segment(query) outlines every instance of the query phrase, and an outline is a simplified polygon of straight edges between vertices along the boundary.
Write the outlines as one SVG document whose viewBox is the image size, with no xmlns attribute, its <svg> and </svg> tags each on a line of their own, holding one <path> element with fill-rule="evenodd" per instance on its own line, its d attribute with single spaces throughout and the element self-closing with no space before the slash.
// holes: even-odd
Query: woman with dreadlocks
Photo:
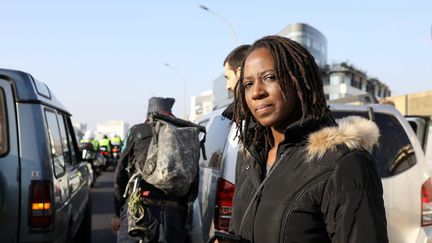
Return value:
<svg viewBox="0 0 432 243">
<path fill-rule="evenodd" d="M 243 154 L 237 162 L 234 199 L 230 231 L 241 238 L 241 242 L 277 243 L 282 242 L 388 242 L 387 236 L 385 212 L 382 195 L 382 184 L 374 161 L 369 152 L 377 142 L 379 134 L 377 126 L 371 121 L 358 117 L 348 117 L 336 123 L 326 104 L 320 72 L 311 54 L 300 45 L 286 38 L 278 36 L 268 36 L 256 41 L 250 49 L 242 65 L 240 79 L 235 91 L 234 119 L 241 142 Z"/>
</svg>

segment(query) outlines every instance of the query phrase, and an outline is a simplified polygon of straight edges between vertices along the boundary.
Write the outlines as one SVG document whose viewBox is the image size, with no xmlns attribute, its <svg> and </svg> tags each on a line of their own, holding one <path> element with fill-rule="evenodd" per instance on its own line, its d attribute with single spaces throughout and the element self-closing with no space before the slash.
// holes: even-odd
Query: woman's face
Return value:
<svg viewBox="0 0 432 243">
<path fill-rule="evenodd" d="M 287 86 L 288 92 L 283 95 L 276 73 L 275 65 L 271 54 L 269 50 L 265 48 L 258 48 L 250 53 L 245 60 L 243 82 L 245 99 L 248 107 L 252 114 L 259 123 L 264 126 L 284 130 L 290 123 L 297 121 L 300 117 L 300 110 L 298 106 L 299 103 L 295 88 L 291 83 Z"/>
</svg>

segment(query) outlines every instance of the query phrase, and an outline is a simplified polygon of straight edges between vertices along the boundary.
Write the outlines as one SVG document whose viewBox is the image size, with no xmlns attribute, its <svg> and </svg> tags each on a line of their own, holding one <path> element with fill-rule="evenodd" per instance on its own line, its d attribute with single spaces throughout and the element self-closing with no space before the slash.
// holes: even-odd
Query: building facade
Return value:
<svg viewBox="0 0 432 243">
<path fill-rule="evenodd" d="M 77 141 L 80 141 L 81 139 L 84 135 L 87 129 L 87 124 L 85 124 L 75 121 L 72 122 L 72 123 Z"/>
<path fill-rule="evenodd" d="M 321 68 L 322 78 L 323 76 L 324 92 L 327 100 L 337 99 L 369 93 L 378 99 L 390 96 L 391 92 L 388 87 L 388 86 L 381 82 L 377 79 L 368 77 L 366 73 L 346 63 L 341 63 L 339 64 L 333 64 Z"/>
<path fill-rule="evenodd" d="M 205 114 L 209 113 L 213 110 L 213 106 L 214 102 L 213 100 L 215 96 L 213 94 L 213 90 L 203 91 L 199 96 L 193 96 L 191 99 L 191 114 L 189 118 L 189 120 L 193 121 L 194 120 Z"/>
<path fill-rule="evenodd" d="M 96 138 L 99 139 L 106 135 L 109 137 L 116 135 L 120 136 L 123 140 L 126 134 L 129 129 L 129 124 L 124 122 L 125 121 L 117 120 L 111 120 L 105 123 L 97 123 L 96 126 L 96 130 L 95 135 L 96 133 Z"/>
<path fill-rule="evenodd" d="M 387 97 L 384 99 L 391 101 L 394 106 L 404 115 L 413 115 L 430 116 L 432 119 L 432 90 L 427 91 L 423 92 Z"/>
<path fill-rule="evenodd" d="M 327 100 L 336 99 L 360 95 L 368 93 L 376 97 L 377 99 L 387 97 L 391 95 L 391 93 L 387 85 L 386 85 L 376 78 L 371 78 L 366 75 L 366 73 L 346 63 L 340 63 L 329 65 L 327 63 L 327 41 L 325 36 L 320 31 L 309 25 L 304 23 L 295 23 L 289 25 L 277 34 L 293 40 L 297 42 L 307 49 L 314 57 L 317 64 L 321 70 L 321 74 L 323 79 L 324 91 Z"/>
<path fill-rule="evenodd" d="M 289 25 L 282 30 L 277 35 L 286 37 L 297 42 L 307 49 L 314 57 L 316 62 L 319 67 L 324 67 L 327 63 L 327 40 L 325 36 L 319 31 L 313 27 L 307 24 L 303 23 L 294 23 Z"/>
<path fill-rule="evenodd" d="M 224 105 L 228 104 L 230 99 L 232 99 L 233 98 L 229 96 L 229 93 L 226 88 L 226 80 L 223 73 L 221 75 L 216 78 L 213 82 L 213 89 L 212 87 L 214 97 L 213 100 L 213 106 L 216 107 L 224 106 Z M 221 65 L 221 70 L 223 70 L 222 67 Z"/>
</svg>

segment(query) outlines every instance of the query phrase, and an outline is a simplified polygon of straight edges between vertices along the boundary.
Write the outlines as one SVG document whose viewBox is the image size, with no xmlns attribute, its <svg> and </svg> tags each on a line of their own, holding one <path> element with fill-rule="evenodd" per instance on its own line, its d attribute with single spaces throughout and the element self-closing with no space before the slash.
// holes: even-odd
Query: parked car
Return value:
<svg viewBox="0 0 432 243">
<path fill-rule="evenodd" d="M 429 127 L 429 119 L 421 121 L 422 117 L 412 118 L 414 123 L 418 125 L 418 136 L 413 130 L 406 118 L 401 115 L 393 106 L 378 104 L 354 105 L 332 104 L 330 108 L 335 118 L 340 118 L 352 115 L 361 116 L 373 120 L 378 126 L 380 130 L 379 146 L 375 147 L 372 154 L 377 163 L 379 173 L 382 180 L 388 228 L 388 235 L 390 242 L 423 242 L 432 241 L 432 198 L 431 169 L 426 159 L 422 147 L 426 146 L 424 139 Z M 206 242 L 215 230 L 227 230 L 231 216 L 232 204 L 232 198 L 235 186 L 235 165 L 238 152 L 238 146 L 235 137 L 235 126 L 231 126 L 231 122 L 220 114 L 226 108 L 220 108 L 198 119 L 196 123 L 206 126 L 207 134 L 205 147 L 209 160 L 200 159 L 200 184 L 198 197 L 195 207 L 193 228 L 191 232 L 192 242 Z"/>
<path fill-rule="evenodd" d="M 28 73 L 12 70 L 0 69 L 0 238 L 0 242 L 91 242 L 91 204 L 90 200 L 91 168 L 87 162 L 81 161 L 80 154 L 71 121 L 71 115 L 56 98 L 51 90 L 43 83 L 35 79 Z"/>
</svg>

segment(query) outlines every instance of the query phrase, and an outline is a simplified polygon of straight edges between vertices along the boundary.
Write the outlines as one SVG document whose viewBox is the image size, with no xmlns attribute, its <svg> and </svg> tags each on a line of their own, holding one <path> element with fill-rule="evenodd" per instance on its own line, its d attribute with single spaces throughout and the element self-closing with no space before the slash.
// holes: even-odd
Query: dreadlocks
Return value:
<svg viewBox="0 0 432 243">
<path fill-rule="evenodd" d="M 274 61 L 277 78 L 283 95 L 288 94 L 288 85 L 294 85 L 301 107 L 302 115 L 300 119 L 301 124 L 307 116 L 317 120 L 329 114 L 323 90 L 323 85 L 319 69 L 314 60 L 313 56 L 304 48 L 299 44 L 287 38 L 279 36 L 266 36 L 256 41 L 249 50 L 245 58 L 253 51 L 260 48 L 267 48 L 271 53 Z M 256 122 L 247 106 L 245 98 L 245 90 L 242 82 L 244 75 L 244 67 L 245 61 L 242 62 L 240 79 L 235 88 L 234 116 L 233 118 L 237 125 L 237 134 L 246 149 L 251 143 L 255 144 L 263 139 L 265 142 L 265 150 L 268 151 L 274 144 L 270 127 L 266 127 L 262 126 Z M 251 123 L 257 123 L 253 127 Z"/>
</svg>

